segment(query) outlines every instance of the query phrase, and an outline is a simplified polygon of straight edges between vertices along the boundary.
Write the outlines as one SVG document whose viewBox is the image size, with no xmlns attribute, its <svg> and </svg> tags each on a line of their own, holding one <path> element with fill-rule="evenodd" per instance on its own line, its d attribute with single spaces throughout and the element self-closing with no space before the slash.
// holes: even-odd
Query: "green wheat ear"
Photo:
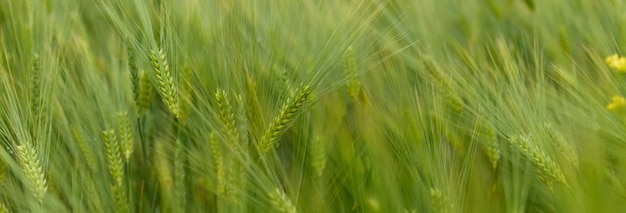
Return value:
<svg viewBox="0 0 626 213">
<path fill-rule="evenodd" d="M 357 69 L 358 69 L 354 52 L 354 49 L 350 46 L 346 51 L 343 56 L 343 63 L 344 75 L 348 80 L 347 85 L 348 95 L 355 100 L 357 99 L 360 92 L 360 82 L 357 78 L 358 76 Z"/>
<path fill-rule="evenodd" d="M 293 205 L 291 201 L 286 195 L 283 191 L 278 188 L 277 188 L 273 191 L 271 191 L 268 195 L 272 205 L 278 212 L 287 213 L 297 213 L 296 207 Z"/>
<path fill-rule="evenodd" d="M 498 163 L 501 157 L 500 145 L 496 135 L 495 132 L 493 125 L 490 122 L 483 127 L 484 143 L 485 148 L 487 152 L 487 155 L 492 165 L 492 169 L 496 169 L 498 165 Z"/>
<path fill-rule="evenodd" d="M 106 154 L 108 162 L 108 166 L 110 174 L 111 174 L 115 181 L 115 185 L 122 185 L 123 181 L 124 173 L 123 166 L 123 162 L 120 149 L 120 145 L 116 135 L 115 130 L 111 129 L 109 130 L 103 131 L 103 135 L 105 143 Z"/>
<path fill-rule="evenodd" d="M 146 112 L 150 109 L 152 101 L 153 91 L 153 86 L 146 72 L 147 71 L 142 70 L 141 69 L 139 78 L 140 80 L 139 85 L 140 83 L 139 104 L 139 112 L 142 113 Z"/>
<path fill-rule="evenodd" d="M 308 86 L 302 86 L 297 94 L 291 98 L 287 99 L 287 101 L 283 106 L 280 112 L 273 122 L 269 127 L 262 138 L 258 145 L 261 153 L 266 153 L 270 151 L 278 145 L 277 140 L 284 132 L 289 126 L 293 120 L 295 115 L 300 112 L 303 107 L 310 97 L 310 90 Z"/>
<path fill-rule="evenodd" d="M 229 195 L 228 191 L 229 191 L 227 186 L 226 181 L 227 176 L 222 153 L 221 146 L 218 140 L 217 135 L 214 131 L 210 135 L 210 143 L 213 156 L 216 169 L 217 183 L 217 192 L 219 196 L 225 197 Z"/>
<path fill-rule="evenodd" d="M 130 38 L 126 37 L 125 40 L 127 50 L 128 64 L 131 83 L 133 98 L 133 99 L 135 103 L 137 111 L 141 111 L 140 90 L 140 79 L 139 72 L 138 68 L 136 64 L 135 54 L 134 50 L 133 45 L 130 40 Z"/>
<path fill-rule="evenodd" d="M 158 51 L 152 50 L 150 53 L 150 58 L 153 68 L 155 71 L 159 88 L 159 91 L 164 102 L 167 106 L 170 111 L 175 117 L 180 118 L 180 106 L 178 94 L 175 86 L 173 77 L 170 71 L 166 56 L 163 50 L 159 49 Z"/>
<path fill-rule="evenodd" d="M 565 177 L 560 168 L 556 163 L 543 152 L 538 148 L 529 142 L 527 137 L 514 136 L 509 141 L 514 145 L 527 157 L 528 157 L 537 170 L 540 180 L 546 184 L 548 188 L 552 189 L 553 182 L 560 183 L 568 187 Z"/>
<path fill-rule="evenodd" d="M 116 115 L 118 122 L 118 126 L 120 133 L 120 147 L 123 154 L 125 158 L 126 162 L 129 162 L 132 154 L 134 150 L 133 138 L 132 135 L 130 121 L 129 116 L 127 112 L 121 112 Z"/>
<path fill-rule="evenodd" d="M 36 126 L 43 118 L 41 113 L 42 107 L 41 84 L 41 80 L 42 76 L 40 68 L 40 59 L 39 55 L 35 55 L 34 57 L 30 75 L 30 86 L 29 90 L 30 98 L 30 115 L 32 116 L 33 126 Z M 33 131 L 38 131 L 37 129 L 33 129 Z"/>
<path fill-rule="evenodd" d="M 26 142 L 16 147 L 17 155 L 22 171 L 27 178 L 27 185 L 29 189 L 36 199 L 37 199 L 41 204 L 48 188 L 45 174 L 41 164 L 40 157 L 35 149 L 30 142 Z"/>
<path fill-rule="evenodd" d="M 240 140 L 238 131 L 236 126 L 235 117 L 234 111 L 232 106 L 225 91 L 219 88 L 215 95 L 219 117 L 224 125 L 225 129 L 228 134 L 230 142 L 235 143 Z"/>
</svg>

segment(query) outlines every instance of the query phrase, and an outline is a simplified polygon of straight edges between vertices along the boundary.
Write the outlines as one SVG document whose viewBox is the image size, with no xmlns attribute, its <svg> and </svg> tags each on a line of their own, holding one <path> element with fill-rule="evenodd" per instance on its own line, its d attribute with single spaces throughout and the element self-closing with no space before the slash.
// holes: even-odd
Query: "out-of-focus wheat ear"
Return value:
<svg viewBox="0 0 626 213">
<path fill-rule="evenodd" d="M 144 113 L 148 111 L 150 109 L 152 101 L 153 91 L 153 86 L 148 75 L 147 75 L 146 71 L 142 70 L 141 70 L 139 74 L 140 76 L 140 80 L 139 85 L 140 83 L 139 104 L 139 111 L 140 113 Z"/>
<path fill-rule="evenodd" d="M 41 80 L 42 76 L 40 66 L 40 59 L 39 55 L 35 55 L 31 70 L 30 77 L 29 93 L 30 99 L 30 115 L 32 119 L 32 127 L 36 127 L 43 118 L 41 114 L 42 108 L 41 84 Z M 32 132 L 38 132 L 38 129 L 33 129 Z"/>
<path fill-rule="evenodd" d="M 92 173 L 98 171 L 97 164 L 97 159 L 92 149 L 85 138 L 82 132 L 76 127 L 74 127 L 72 131 L 73 136 L 87 164 Z"/>
<path fill-rule="evenodd" d="M 99 193 L 96 188 L 96 182 L 94 181 L 88 181 L 87 184 L 87 191 L 89 198 L 90 201 L 94 211 L 99 212 L 103 212 L 103 207 L 101 199 Z"/>
<path fill-rule="evenodd" d="M 290 97 L 281 109 L 281 110 L 269 127 L 258 144 L 259 150 L 262 154 L 266 153 L 278 146 L 277 140 L 291 124 L 295 116 L 300 112 L 303 107 L 309 100 L 310 94 L 310 90 L 308 86 L 302 86 L 295 95 L 294 97 Z"/>
<path fill-rule="evenodd" d="M 222 154 L 221 145 L 219 141 L 215 132 L 210 133 L 210 142 L 213 156 L 216 169 L 217 183 L 217 190 L 216 190 L 218 195 L 224 197 L 228 196 L 229 189 L 226 183 L 227 179 L 226 168 L 225 170 L 224 162 Z"/>
<path fill-rule="evenodd" d="M 492 169 L 496 169 L 498 165 L 498 163 L 501 157 L 500 145 L 496 135 L 495 132 L 493 125 L 490 123 L 488 123 L 483 127 L 484 143 L 487 154 L 487 158 L 488 157 L 492 165 Z"/>
<path fill-rule="evenodd" d="M 120 147 L 123 154 L 125 158 L 125 162 L 129 162 L 131 156 L 134 151 L 134 146 L 131 128 L 130 120 L 129 116 L 127 112 L 120 112 L 116 115 L 118 122 L 118 126 L 120 134 Z"/>
<path fill-rule="evenodd" d="M 270 192 L 268 195 L 271 203 L 275 210 L 279 212 L 286 213 L 297 213 L 297 209 L 296 208 L 292 203 L 291 201 L 283 191 L 278 188 L 274 189 L 276 190 Z"/>
<path fill-rule="evenodd" d="M 246 72 L 246 86 L 247 92 L 246 96 L 247 114 L 249 125 L 251 129 L 252 135 L 260 134 L 262 130 L 260 126 L 262 121 L 264 120 L 263 113 L 261 113 L 261 109 L 260 105 L 259 98 L 256 81 L 252 77 L 249 72 Z"/>
<path fill-rule="evenodd" d="M 0 213 L 9 213 L 9 209 L 7 207 L 4 202 L 0 202 Z"/>
<path fill-rule="evenodd" d="M 450 202 L 444 194 L 437 188 L 431 188 L 430 191 L 430 201 L 431 211 L 433 212 L 440 213 L 444 213 L 451 212 L 451 204 Z"/>
<path fill-rule="evenodd" d="M 358 72 L 357 74 L 358 67 L 353 47 L 349 46 L 343 56 L 343 66 L 344 74 L 347 80 L 347 84 L 346 85 L 349 96 L 354 100 L 357 100 L 361 89 L 360 81 L 358 79 Z"/>
<path fill-rule="evenodd" d="M 157 51 L 153 50 L 150 53 L 150 58 L 152 66 L 155 71 L 158 85 L 158 89 L 163 100 L 172 114 L 174 114 L 176 118 L 180 118 L 180 105 L 179 101 L 178 92 L 174 84 L 174 80 L 169 68 L 165 53 L 161 48 Z"/>
<path fill-rule="evenodd" d="M 124 172 L 123 167 L 123 160 L 121 155 L 120 146 L 119 142 L 116 135 L 115 130 L 111 129 L 103 131 L 103 133 L 105 144 L 105 148 L 107 156 L 108 164 L 109 171 L 115 181 L 115 185 L 122 185 L 123 183 Z"/>
<path fill-rule="evenodd" d="M 186 124 L 187 119 L 190 112 L 189 113 L 192 97 L 192 90 L 191 79 L 192 77 L 191 68 L 187 66 L 184 66 L 186 67 L 182 69 L 181 75 L 182 73 L 182 76 L 179 81 L 180 91 L 179 95 L 180 105 L 180 119 L 179 119 L 182 124 Z"/>
<path fill-rule="evenodd" d="M 140 81 L 139 72 L 138 68 L 136 64 L 136 58 L 132 42 L 131 42 L 129 37 L 125 37 L 125 42 L 127 50 L 128 65 L 130 77 L 131 84 L 132 96 L 136 106 L 137 111 L 141 111 L 140 98 Z"/>
<path fill-rule="evenodd" d="M 126 189 L 123 184 L 118 184 L 120 185 L 114 185 L 112 188 L 113 193 L 116 205 L 117 212 L 120 213 L 126 213 L 130 212 L 128 193 Z"/>
<path fill-rule="evenodd" d="M 545 126 L 547 132 L 557 151 L 559 151 L 560 156 L 562 156 L 567 162 L 569 164 L 574 166 L 574 168 L 578 168 L 579 162 L 578 154 L 573 146 L 566 140 L 564 136 L 555 130 L 551 125 L 547 124 L 543 125 Z"/>
<path fill-rule="evenodd" d="M 162 206 L 168 206 L 172 205 L 170 197 L 174 194 L 173 189 L 173 185 L 174 181 L 171 176 L 172 172 L 169 160 L 168 152 L 169 150 L 162 141 L 157 140 L 155 144 L 155 155 L 154 155 L 155 167 L 158 181 L 163 192 L 162 195 L 163 196 L 161 201 L 165 204 Z"/>
<path fill-rule="evenodd" d="M 174 167 L 175 171 L 174 174 L 174 181 L 176 193 L 176 201 L 175 210 L 178 212 L 186 212 L 187 192 L 186 184 L 185 163 L 185 152 L 183 144 L 181 140 L 177 139 L 176 141 L 174 153 Z"/>
<path fill-rule="evenodd" d="M 527 137 L 513 136 L 510 140 L 512 144 L 516 146 L 524 155 L 528 157 L 537 170 L 540 180 L 546 184 L 551 190 L 554 182 L 560 183 L 566 186 L 568 186 L 566 179 L 559 166 L 555 162 L 539 149 L 529 142 Z"/>
<path fill-rule="evenodd" d="M 217 106 L 219 117 L 222 122 L 229 137 L 229 143 L 236 144 L 240 140 L 238 131 L 236 125 L 233 108 L 228 99 L 227 93 L 223 89 L 218 89 L 215 95 Z"/>
<path fill-rule="evenodd" d="M 37 200 L 38 200 L 41 204 L 48 188 L 45 174 L 37 151 L 30 142 L 25 142 L 20 145 L 16 146 L 17 153 L 20 164 L 22 171 L 26 178 L 26 185 Z"/>
<path fill-rule="evenodd" d="M 311 142 L 311 149 L 312 167 L 314 170 L 315 174 L 318 178 L 323 176 L 325 167 L 326 167 L 326 156 L 325 149 L 324 145 L 318 136 Z"/>
</svg>

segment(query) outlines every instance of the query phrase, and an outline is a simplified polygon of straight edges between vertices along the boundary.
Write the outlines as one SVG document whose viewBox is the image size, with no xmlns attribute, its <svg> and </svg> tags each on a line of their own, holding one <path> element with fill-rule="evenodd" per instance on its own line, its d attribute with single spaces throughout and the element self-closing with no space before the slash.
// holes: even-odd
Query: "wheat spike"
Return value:
<svg viewBox="0 0 626 213">
<path fill-rule="evenodd" d="M 27 185 L 31 192 L 38 201 L 42 203 L 45 194 L 48 188 L 46 178 L 44 171 L 40 162 L 40 158 L 37 152 L 30 142 L 26 142 L 16 147 L 17 153 L 21 168 L 24 174 L 27 178 Z"/>
<path fill-rule="evenodd" d="M 150 58 L 151 62 L 156 74 L 160 94 L 171 113 L 175 115 L 178 118 L 180 118 L 180 107 L 178 94 L 176 88 L 174 84 L 174 80 L 169 68 L 164 50 L 160 49 L 157 51 L 152 50 L 150 53 Z"/>
<path fill-rule="evenodd" d="M 262 138 L 259 144 L 259 149 L 262 153 L 266 153 L 270 151 L 278 145 L 277 140 L 284 131 L 288 128 L 294 117 L 302 108 L 309 99 L 310 91 L 308 86 L 302 86 L 298 93 L 293 97 L 289 98 L 285 104 L 282 108 L 280 112 L 268 129 Z"/>
<path fill-rule="evenodd" d="M 0 213 L 9 213 L 9 210 L 6 205 L 2 202 L 1 204 L 0 202 Z"/>
<path fill-rule="evenodd" d="M 177 139 L 176 142 L 174 156 L 174 167 L 175 171 L 174 176 L 174 182 L 176 190 L 176 210 L 179 212 L 186 212 L 185 209 L 187 198 L 187 194 L 185 180 L 186 176 L 185 171 L 185 153 L 184 147 L 181 141 Z"/>
<path fill-rule="evenodd" d="M 98 170 L 97 165 L 97 161 L 95 157 L 95 155 L 92 149 L 87 142 L 82 133 L 79 129 L 75 127 L 72 131 L 72 133 L 77 144 L 82 154 L 85 159 L 88 166 L 91 170 L 93 172 L 99 171 Z"/>
<path fill-rule="evenodd" d="M 527 137 L 516 137 L 512 137 L 510 142 L 518 147 L 522 153 L 528 157 L 537 170 L 539 174 L 541 180 L 551 189 L 553 182 L 561 183 L 567 186 L 567 182 L 561 170 L 555 162 L 539 149 L 532 144 L 530 144 Z"/>
<path fill-rule="evenodd" d="M 218 140 L 217 135 L 214 131 L 210 135 L 210 142 L 213 156 L 216 169 L 217 183 L 217 192 L 220 196 L 224 197 L 228 196 L 229 192 L 226 182 L 227 176 L 223 158 L 222 154 L 221 145 Z"/>
<path fill-rule="evenodd" d="M 140 101 L 140 78 L 138 72 L 138 68 L 136 64 L 135 54 L 134 50 L 133 45 L 130 40 L 130 38 L 126 37 L 125 40 L 126 47 L 127 49 L 129 73 L 131 84 L 132 89 L 131 87 L 134 103 L 135 101 L 136 108 L 139 112 L 141 108 Z"/>
<path fill-rule="evenodd" d="M 103 132 L 105 143 L 105 147 L 107 156 L 108 164 L 109 171 L 115 181 L 115 185 L 122 185 L 123 178 L 124 174 L 123 167 L 123 162 L 120 150 L 120 146 L 115 131 L 112 129 Z"/>
<path fill-rule="evenodd" d="M 494 127 L 489 123 L 483 127 L 484 129 L 484 134 L 483 132 L 485 142 L 484 143 L 487 153 L 487 155 L 492 165 L 492 168 L 495 169 L 497 168 L 499 159 L 500 159 L 501 155 L 500 149 L 500 145 L 495 134 Z"/>
<path fill-rule="evenodd" d="M 355 100 L 357 99 L 360 92 L 360 81 L 356 78 L 358 77 L 357 68 L 358 70 L 356 59 L 354 52 L 354 50 L 351 45 L 346 51 L 343 56 L 343 62 L 344 76 L 348 79 L 347 86 L 348 93 L 351 98 Z"/>
<path fill-rule="evenodd" d="M 139 107 L 139 112 L 142 113 L 146 112 L 150 109 L 152 100 L 153 92 L 153 86 L 147 74 L 144 70 L 140 70 L 140 77 L 139 75 L 140 80 Z"/>
<path fill-rule="evenodd" d="M 430 191 L 430 201 L 432 212 L 443 213 L 451 212 L 450 205 L 451 207 L 450 203 L 444 195 L 439 189 L 435 188 L 431 188 Z"/>
<path fill-rule="evenodd" d="M 116 205 L 118 213 L 126 213 L 130 212 L 129 203 L 127 192 L 125 189 L 124 185 L 120 184 L 121 185 L 114 185 L 112 188 Z"/>
<path fill-rule="evenodd" d="M 278 188 L 275 189 L 275 190 L 269 193 L 269 197 L 272 205 L 277 211 L 284 213 L 297 213 L 296 207 L 292 204 L 291 200 L 287 197 L 285 193 L 283 192 Z"/>
<path fill-rule="evenodd" d="M 134 150 L 133 141 L 130 123 L 130 120 L 127 112 L 121 112 L 117 114 L 118 125 L 120 134 L 120 146 L 121 150 L 124 155 L 126 162 L 129 162 L 131 156 Z"/>
<path fill-rule="evenodd" d="M 234 144 L 240 140 L 234 116 L 234 112 L 233 108 L 228 99 L 227 93 L 223 90 L 219 89 L 218 90 L 215 95 L 218 111 L 219 117 L 224 125 L 229 137 L 230 142 Z"/>
</svg>

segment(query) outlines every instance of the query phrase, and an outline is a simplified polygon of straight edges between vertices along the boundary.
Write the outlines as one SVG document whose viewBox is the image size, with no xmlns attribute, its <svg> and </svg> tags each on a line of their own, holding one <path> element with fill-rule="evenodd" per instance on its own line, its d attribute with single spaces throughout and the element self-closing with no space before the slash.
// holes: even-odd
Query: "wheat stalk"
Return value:
<svg viewBox="0 0 626 213">
<path fill-rule="evenodd" d="M 26 142 L 16 147 L 17 153 L 21 168 L 24 174 L 27 178 L 28 187 L 36 199 L 41 203 L 48 188 L 46 178 L 42 166 L 40 162 L 40 158 L 37 152 L 30 142 Z"/>
<path fill-rule="evenodd" d="M 289 98 L 285 104 L 281 109 L 280 113 L 276 117 L 273 123 L 271 124 L 262 138 L 258 146 L 261 153 L 266 153 L 270 151 L 278 145 L 277 140 L 281 135 L 289 126 L 293 120 L 295 115 L 301 110 L 304 105 L 309 99 L 310 91 L 308 86 L 302 86 L 298 93 L 293 97 Z"/>
</svg>

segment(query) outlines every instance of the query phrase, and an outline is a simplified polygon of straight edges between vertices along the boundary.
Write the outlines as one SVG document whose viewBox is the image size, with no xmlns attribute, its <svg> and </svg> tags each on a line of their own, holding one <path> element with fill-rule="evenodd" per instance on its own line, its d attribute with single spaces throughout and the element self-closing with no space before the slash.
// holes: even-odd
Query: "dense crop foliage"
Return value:
<svg viewBox="0 0 626 213">
<path fill-rule="evenodd" d="M 595 1 L 575 0 L 299 0 L 154 0 L 68 0 L 64 1 L 0 0 L 0 212 L 437 212 L 622 212 L 626 199 L 626 62 L 620 51 L 626 44 L 626 2 L 618 0 Z"/>
</svg>

